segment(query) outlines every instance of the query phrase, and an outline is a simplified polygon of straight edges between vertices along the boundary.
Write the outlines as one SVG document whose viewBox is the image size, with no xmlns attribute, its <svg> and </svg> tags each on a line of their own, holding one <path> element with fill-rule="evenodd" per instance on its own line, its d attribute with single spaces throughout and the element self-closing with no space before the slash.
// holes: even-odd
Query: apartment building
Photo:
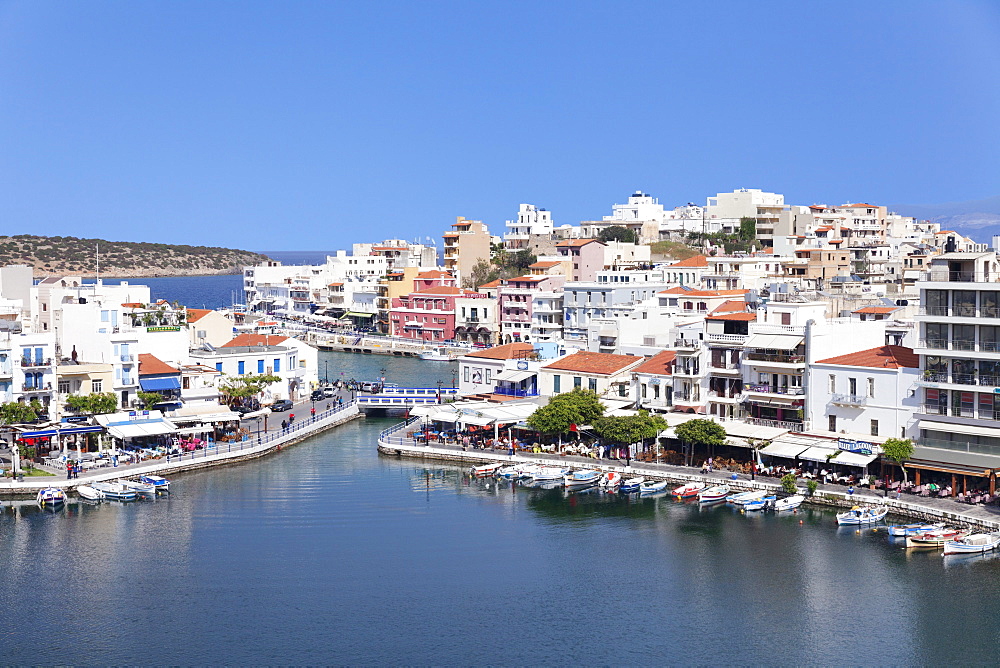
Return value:
<svg viewBox="0 0 1000 668">
<path fill-rule="evenodd" d="M 481 260 L 488 260 L 490 256 L 491 236 L 486 225 L 482 221 L 468 220 L 463 217 L 458 216 L 450 231 L 443 234 L 443 261 L 445 269 L 457 278 L 461 282 L 471 275 L 472 268 Z"/>
</svg>

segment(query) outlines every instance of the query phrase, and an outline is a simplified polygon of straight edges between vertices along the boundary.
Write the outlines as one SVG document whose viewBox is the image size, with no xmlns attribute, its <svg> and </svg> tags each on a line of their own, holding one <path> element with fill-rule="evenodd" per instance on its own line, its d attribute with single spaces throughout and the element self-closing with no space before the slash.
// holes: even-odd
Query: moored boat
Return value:
<svg viewBox="0 0 1000 668">
<path fill-rule="evenodd" d="M 160 476 L 152 475 L 145 475 L 140 477 L 140 482 L 153 485 L 157 493 L 169 493 L 170 481 L 167 479 Z"/>
<path fill-rule="evenodd" d="M 447 348 L 441 347 L 435 347 L 435 348 L 420 353 L 419 358 L 426 361 L 450 361 L 454 359 L 448 352 Z"/>
<path fill-rule="evenodd" d="M 487 463 L 472 468 L 473 475 L 477 477 L 484 477 L 495 474 L 500 469 L 506 465 L 502 463 Z"/>
<path fill-rule="evenodd" d="M 726 485 L 718 485 L 701 490 L 697 495 L 699 502 L 711 502 L 723 500 L 730 494 L 730 488 Z"/>
<path fill-rule="evenodd" d="M 924 523 L 913 523 L 915 524 L 897 525 L 889 525 L 888 530 L 889 536 L 901 537 L 929 532 L 944 528 L 944 523 L 938 523 L 932 524 Z"/>
<path fill-rule="evenodd" d="M 535 471 L 532 477 L 535 481 L 543 482 L 544 481 L 561 481 L 568 472 L 568 469 L 554 466 L 542 466 Z"/>
<path fill-rule="evenodd" d="M 727 502 L 737 505 L 742 505 L 759 500 L 765 496 L 766 492 L 762 490 L 752 490 L 731 495 L 727 498 Z"/>
<path fill-rule="evenodd" d="M 584 469 L 575 471 L 564 476 L 564 486 L 568 488 L 584 487 L 595 484 L 599 481 L 601 474 L 599 471 Z"/>
<path fill-rule="evenodd" d="M 43 507 L 56 507 L 65 504 L 66 500 L 66 494 L 62 489 L 53 487 L 40 489 L 36 496 L 36 502 Z"/>
<path fill-rule="evenodd" d="M 128 500 L 135 500 L 137 495 L 135 491 L 127 488 L 119 482 L 95 482 L 91 484 L 95 489 L 103 493 L 105 498 L 110 499 L 127 501 Z"/>
<path fill-rule="evenodd" d="M 748 511 L 756 511 L 763 510 L 775 501 L 776 499 L 775 495 L 769 495 L 745 502 L 742 506 L 743 510 Z"/>
<path fill-rule="evenodd" d="M 954 539 L 945 541 L 944 546 L 944 554 L 957 554 L 978 553 L 987 552 L 996 549 L 1000 544 L 1000 533 L 977 533 Z"/>
<path fill-rule="evenodd" d="M 520 473 L 518 465 L 507 465 L 509 466 L 504 466 L 498 469 L 495 474 L 498 477 L 506 478 L 510 479 L 519 477 Z"/>
<path fill-rule="evenodd" d="M 642 477 L 632 477 L 634 478 L 627 479 L 623 481 L 619 488 L 619 492 L 623 494 L 628 494 L 638 492 L 642 483 L 646 480 Z"/>
<path fill-rule="evenodd" d="M 80 497 L 89 500 L 95 500 L 95 501 L 104 499 L 104 494 L 100 491 L 89 485 L 81 485 L 75 488 Z"/>
<path fill-rule="evenodd" d="M 908 548 L 920 548 L 941 549 L 947 541 L 954 541 L 967 535 L 969 532 L 951 528 L 945 528 L 918 534 L 906 536 L 906 541 L 905 546 Z"/>
<path fill-rule="evenodd" d="M 773 509 L 776 511 L 786 511 L 798 508 L 805 499 L 805 497 L 801 495 L 793 495 L 774 500 Z"/>
<path fill-rule="evenodd" d="M 673 489 L 671 493 L 674 496 L 680 499 L 691 498 L 695 497 L 701 491 L 706 488 L 703 483 L 692 482 Z"/>
<path fill-rule="evenodd" d="M 882 520 L 888 512 L 888 508 L 884 506 L 855 506 L 850 510 L 836 515 L 838 525 L 850 525 L 873 524 Z"/>
<path fill-rule="evenodd" d="M 145 483 L 124 479 L 117 481 L 125 488 L 133 491 L 138 495 L 149 497 L 153 497 L 156 493 L 155 488 L 152 484 Z"/>
<path fill-rule="evenodd" d="M 667 491 L 668 483 L 665 481 L 647 481 L 640 484 L 639 491 L 640 495 L 651 495 L 661 493 Z"/>
<path fill-rule="evenodd" d="M 623 479 L 621 474 L 616 471 L 612 471 L 602 474 L 599 485 L 606 489 L 612 490 L 616 488 L 621 484 Z"/>
</svg>

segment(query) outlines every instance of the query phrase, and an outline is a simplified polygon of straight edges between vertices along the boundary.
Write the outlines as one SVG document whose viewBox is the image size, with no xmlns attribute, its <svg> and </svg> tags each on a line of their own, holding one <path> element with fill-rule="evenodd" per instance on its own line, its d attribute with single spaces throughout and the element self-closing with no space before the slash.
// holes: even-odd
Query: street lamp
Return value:
<svg viewBox="0 0 1000 668">
<path fill-rule="evenodd" d="M 256 424 L 257 436 L 258 446 L 261 442 L 261 435 L 260 430 L 262 418 L 261 416 L 257 416 L 255 419 Z"/>
<path fill-rule="evenodd" d="M 324 359 L 324 381 L 325 383 L 329 383 L 328 376 L 328 359 Z"/>
</svg>

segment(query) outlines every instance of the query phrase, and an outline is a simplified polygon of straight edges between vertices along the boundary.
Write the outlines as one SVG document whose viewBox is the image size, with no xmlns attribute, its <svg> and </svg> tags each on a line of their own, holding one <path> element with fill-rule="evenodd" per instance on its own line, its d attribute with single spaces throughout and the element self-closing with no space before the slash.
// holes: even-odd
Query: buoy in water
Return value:
<svg viewBox="0 0 1000 668">
<path fill-rule="evenodd" d="M 803 525 L 804 523 L 803 519 L 802 521 L 801 519 L 799 522 L 800 525 Z"/>
</svg>

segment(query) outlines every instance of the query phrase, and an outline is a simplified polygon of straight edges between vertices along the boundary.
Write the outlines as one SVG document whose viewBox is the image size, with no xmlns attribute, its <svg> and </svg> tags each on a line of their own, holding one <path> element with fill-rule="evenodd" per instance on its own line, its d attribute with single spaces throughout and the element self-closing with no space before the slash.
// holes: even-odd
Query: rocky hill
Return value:
<svg viewBox="0 0 1000 668">
<path fill-rule="evenodd" d="M 139 242 L 123 242 L 60 236 L 48 237 L 24 234 L 12 236 L 0 236 L 0 266 L 11 264 L 24 264 L 34 267 L 35 276 L 77 273 L 92 275 L 96 272 L 98 249 L 101 277 L 140 277 L 227 274 L 238 273 L 243 266 L 257 264 L 268 259 L 263 255 L 248 251 L 224 248 Z"/>
</svg>

